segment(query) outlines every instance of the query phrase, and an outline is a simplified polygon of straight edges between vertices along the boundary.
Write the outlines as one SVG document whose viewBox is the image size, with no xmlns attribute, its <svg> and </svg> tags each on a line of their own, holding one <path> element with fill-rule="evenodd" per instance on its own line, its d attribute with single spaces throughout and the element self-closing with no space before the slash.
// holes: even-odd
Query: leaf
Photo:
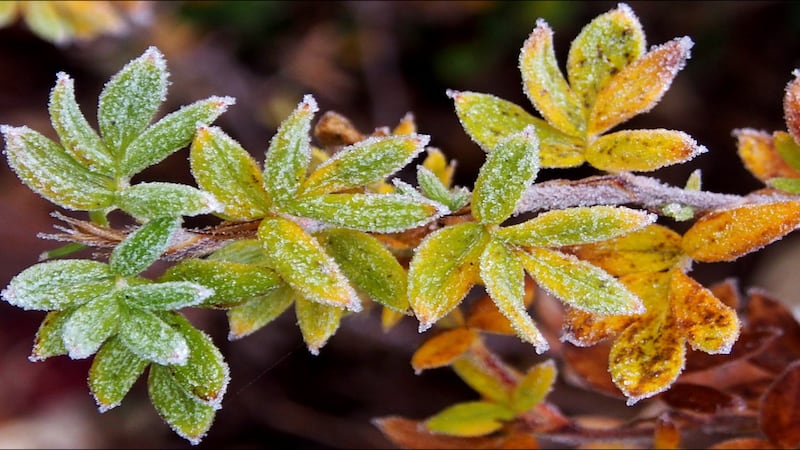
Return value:
<svg viewBox="0 0 800 450">
<path fill-rule="evenodd" d="M 800 170 L 800 145 L 798 145 L 793 136 L 785 132 L 777 131 L 773 133 L 773 140 L 775 149 L 782 159 L 794 170 Z"/>
<path fill-rule="evenodd" d="M 169 281 L 157 283 L 128 286 L 116 291 L 128 306 L 149 310 L 163 311 L 168 310 L 175 310 L 199 304 L 212 295 L 214 291 L 200 284 L 183 281 Z"/>
<path fill-rule="evenodd" d="M 221 260 L 188 259 L 184 260 L 168 269 L 161 279 L 165 281 L 189 281 L 198 285 L 206 287 L 210 295 L 203 300 L 202 306 L 219 307 L 223 308 L 237 305 L 254 297 L 267 294 L 281 285 L 281 278 L 271 270 L 253 265 Z"/>
<path fill-rule="evenodd" d="M 510 400 L 512 392 L 512 388 L 504 380 L 499 378 L 496 372 L 490 370 L 480 359 L 469 353 L 455 360 L 451 365 L 456 374 L 468 385 L 484 397 L 494 402 L 504 404 L 508 404 Z"/>
<path fill-rule="evenodd" d="M 16 19 L 19 11 L 19 6 L 16 2 L 11 1 L 0 3 L 0 26 L 5 26 L 7 25 Z"/>
<path fill-rule="evenodd" d="M 404 313 L 409 310 L 407 287 L 407 276 L 406 272 L 391 252 L 386 249 L 376 238 L 361 232 L 338 228 L 324 230 L 318 238 L 326 250 L 334 259 L 347 279 L 357 288 L 365 292 L 375 301 L 388 308 Z"/>
<path fill-rule="evenodd" d="M 98 210 L 112 205 L 113 197 L 110 178 L 90 171 L 65 152 L 62 147 L 41 134 L 27 127 L 11 127 L 4 124 L 0 129 L 4 136 L 6 144 L 5 149 L 9 165 L 25 185 L 51 202 L 72 210 Z"/>
<path fill-rule="evenodd" d="M 630 323 L 636 320 L 636 316 L 624 315 L 601 316 L 575 308 L 570 307 L 566 307 L 564 318 L 562 340 L 571 343 L 576 346 L 582 347 L 586 347 L 594 345 L 611 337 L 616 335 L 626 328 Z"/>
<path fill-rule="evenodd" d="M 319 351 L 327 342 L 330 337 L 335 333 L 339 326 L 344 309 L 308 300 L 301 297 L 297 297 L 295 303 L 295 310 L 298 322 L 304 341 L 312 355 L 318 355 Z"/>
<path fill-rule="evenodd" d="M 177 434 L 186 439 L 193 445 L 198 444 L 211 426 L 215 413 L 214 407 L 199 401 L 180 385 L 166 367 L 152 365 L 148 379 L 148 390 L 151 401 L 159 414 Z"/>
<path fill-rule="evenodd" d="M 175 364 L 180 365 L 186 364 L 190 351 L 186 339 L 176 330 L 152 312 L 140 309 L 126 308 L 125 318 L 119 322 L 119 335 L 123 344 L 139 357 L 158 364 L 165 365 Z"/>
<path fill-rule="evenodd" d="M 712 387 L 689 383 L 679 381 L 670 387 L 670 389 L 659 395 L 659 398 L 672 408 L 685 410 L 693 413 L 712 414 L 734 413 L 745 409 L 745 404 L 742 398 L 733 394 L 716 389 Z"/>
<path fill-rule="evenodd" d="M 458 305 L 478 279 L 479 275 L 478 259 L 488 240 L 488 235 L 483 226 L 475 223 L 467 222 L 438 230 L 430 235 L 418 246 L 409 266 L 409 300 L 412 308 L 420 323 L 419 328 L 422 332 L 427 329 Z"/>
<path fill-rule="evenodd" d="M 126 148 L 149 124 L 166 95 L 168 74 L 164 57 L 156 47 L 149 47 L 141 56 L 128 63 L 106 84 L 99 97 L 98 116 L 99 129 L 106 146 L 117 157 L 123 157 Z"/>
<path fill-rule="evenodd" d="M 783 108 L 788 131 L 792 136 L 796 142 L 800 141 L 800 80 L 800 73 L 796 70 L 792 73 L 795 78 L 787 84 L 783 101 Z"/>
<path fill-rule="evenodd" d="M 291 305 L 294 299 L 294 292 L 288 285 L 282 284 L 275 289 L 261 296 L 258 296 L 238 305 L 231 307 L 228 311 L 228 318 L 230 331 L 228 336 L 229 340 L 239 339 L 252 333 L 275 319 Z"/>
<path fill-rule="evenodd" d="M 706 262 L 731 261 L 743 255 L 757 250 L 764 246 L 781 238 L 800 226 L 800 201 L 791 200 L 760 204 L 745 205 L 730 209 L 711 212 L 701 217 L 683 236 L 682 249 L 695 260 Z"/>
<path fill-rule="evenodd" d="M 444 205 L 452 212 L 458 211 L 469 203 L 470 195 L 469 191 L 465 188 L 450 190 L 444 185 L 435 173 L 421 165 L 417 167 L 417 181 L 421 192 L 428 198 Z"/>
<path fill-rule="evenodd" d="M 733 133 L 737 140 L 738 155 L 749 172 L 763 183 L 775 177 L 796 178 L 800 177 L 800 171 L 794 169 L 788 165 L 776 150 L 773 136 L 768 133 L 751 129 L 736 129 Z"/>
<path fill-rule="evenodd" d="M 411 364 L 414 369 L 416 374 L 420 374 L 423 370 L 447 366 L 466 352 L 474 341 L 479 338 L 478 334 L 472 330 L 460 327 L 441 332 L 423 343 L 414 353 L 411 360 Z"/>
<path fill-rule="evenodd" d="M 327 255 L 318 241 L 293 222 L 280 218 L 268 218 L 263 220 L 258 230 L 258 237 L 263 249 L 268 265 L 301 296 L 311 301 L 349 309 L 353 311 L 359 311 L 361 307 L 358 297 L 333 259 Z"/>
<path fill-rule="evenodd" d="M 286 209 L 292 214 L 322 221 L 337 226 L 368 232 L 388 233 L 402 231 L 420 226 L 448 212 L 446 207 L 428 200 L 420 196 L 415 197 L 396 194 L 363 194 L 359 193 L 347 194 L 330 194 L 314 197 L 303 198 L 287 204 Z"/>
<path fill-rule="evenodd" d="M 763 450 L 779 449 L 766 440 L 758 438 L 746 438 L 739 438 L 729 439 L 715 444 L 708 448 L 713 450 L 734 449 L 765 449 Z"/>
<path fill-rule="evenodd" d="M 93 355 L 107 339 L 116 333 L 122 319 L 116 292 L 110 292 L 95 299 L 77 308 L 64 323 L 62 333 L 64 345 L 72 359 L 82 359 Z"/>
<path fill-rule="evenodd" d="M 191 171 L 200 188 L 214 195 L 223 207 L 216 214 L 227 220 L 251 220 L 264 217 L 269 209 L 269 199 L 263 187 L 263 179 L 260 168 L 251 155 L 237 142 L 217 127 L 200 126 L 197 130 L 190 152 Z"/>
<path fill-rule="evenodd" d="M 296 195 L 301 183 L 305 177 L 307 166 L 311 157 L 309 140 L 310 123 L 313 116 L 319 109 L 313 96 L 307 95 L 294 111 L 280 126 L 276 134 L 272 139 L 265 160 L 263 176 L 263 185 L 273 204 L 277 207 L 281 207 Z"/>
<path fill-rule="evenodd" d="M 466 319 L 466 326 L 470 328 L 479 330 L 482 332 L 494 333 L 506 335 L 514 335 L 516 332 L 508 320 L 500 311 L 490 296 L 487 294 L 472 302 L 469 314 Z M 534 298 L 536 290 L 535 284 L 528 278 L 525 279 L 525 294 L 523 298 L 523 303 L 526 309 L 530 305 Z"/>
<path fill-rule="evenodd" d="M 576 93 L 570 89 L 559 68 L 556 59 L 553 46 L 553 32 L 544 20 L 539 19 L 536 26 L 522 47 L 519 59 L 519 65 L 523 81 L 523 86 L 525 93 L 537 109 L 550 124 L 561 131 L 572 136 L 583 136 L 586 130 L 585 113 L 580 99 Z"/>
<path fill-rule="evenodd" d="M 64 355 L 68 354 L 68 350 L 64 344 L 62 336 L 64 325 L 74 311 L 73 309 L 59 311 L 51 311 L 45 317 L 37 330 L 32 351 L 28 359 L 32 362 L 42 361 L 50 357 Z"/>
<path fill-rule="evenodd" d="M 135 217 L 142 219 L 152 219 L 163 217 L 194 216 L 214 212 L 221 209 L 221 204 L 209 193 L 186 185 L 170 183 L 153 182 L 151 183 L 142 183 L 126 188 L 117 194 L 116 201 L 119 208 Z"/>
<path fill-rule="evenodd" d="M 112 252 L 108 262 L 112 271 L 120 275 L 127 276 L 136 275 L 151 266 L 163 253 L 167 248 L 170 238 L 180 224 L 180 218 L 163 217 L 151 220 L 126 237 Z"/>
<path fill-rule="evenodd" d="M 478 175 L 475 185 L 472 200 L 472 213 L 481 224 L 500 224 L 512 214 L 521 199 L 524 192 L 536 177 L 539 167 L 538 150 L 539 142 L 532 128 L 526 128 L 522 132 L 513 134 L 502 140 L 488 156 Z"/>
<path fill-rule="evenodd" d="M 503 427 L 502 421 L 513 419 L 514 413 L 508 407 L 489 402 L 476 401 L 456 404 L 449 407 L 425 421 L 426 428 L 431 431 L 449 435 L 468 437 L 487 435 Z"/>
<path fill-rule="evenodd" d="M 267 259 L 264 254 L 263 248 L 257 239 L 242 239 L 227 244 L 207 257 L 208 260 L 214 260 L 227 261 L 251 265 L 264 266 L 267 264 Z"/>
<path fill-rule="evenodd" d="M 339 147 L 356 143 L 366 138 L 352 123 L 348 118 L 334 111 L 326 111 L 320 118 L 314 128 L 314 134 L 318 141 L 325 147 Z"/>
<path fill-rule="evenodd" d="M 81 112 L 80 108 L 75 99 L 74 82 L 66 73 L 60 71 L 57 75 L 57 82 L 50 95 L 49 112 L 52 124 L 65 150 L 77 161 L 91 171 L 113 177 L 115 164 L 110 153 L 103 142 Z"/>
<path fill-rule="evenodd" d="M 651 130 L 625 130 L 602 136 L 591 143 L 585 152 L 586 160 L 593 166 L 599 169 L 610 172 L 631 171 L 652 171 L 667 166 L 688 161 L 698 155 L 707 151 L 705 147 L 699 144 L 687 134 L 679 131 L 659 129 Z"/>
<path fill-rule="evenodd" d="M 553 360 L 548 360 L 532 367 L 517 384 L 511 396 L 511 408 L 517 413 L 523 413 L 528 411 L 538 404 L 542 402 L 550 391 L 551 391 L 556 380 L 557 370 Z"/>
<path fill-rule="evenodd" d="M 681 432 L 676 422 L 672 420 L 669 414 L 663 414 L 656 419 L 653 441 L 653 449 L 676 449 L 680 448 Z"/>
<path fill-rule="evenodd" d="M 800 193 L 800 178 L 771 178 L 768 183 L 769 186 L 783 191 L 792 194 L 796 194 Z"/>
<path fill-rule="evenodd" d="M 759 421 L 762 429 L 771 442 L 783 448 L 795 448 L 800 446 L 800 429 L 796 426 L 800 418 L 800 376 L 800 362 L 796 361 L 790 365 L 786 369 L 770 386 L 760 401 L 760 412 Z"/>
<path fill-rule="evenodd" d="M 508 320 L 521 340 L 534 345 L 536 352 L 540 354 L 546 351 L 549 347 L 548 343 L 531 318 L 525 307 L 524 301 L 525 289 L 523 265 L 519 258 L 503 244 L 492 238 L 486 245 L 484 250 L 480 257 L 480 277 L 493 301 Z"/>
<path fill-rule="evenodd" d="M 381 327 L 384 333 L 388 332 L 400 322 L 405 316 L 405 314 L 392 310 L 388 308 L 382 308 L 381 313 Z"/>
<path fill-rule="evenodd" d="M 40 263 L 28 268 L 13 278 L 8 285 L 2 292 L 2 298 L 10 304 L 28 310 L 61 310 L 82 304 L 113 289 L 114 285 L 114 277 L 107 265 L 96 261 L 86 260 L 74 260 L 66 259 Z"/>
<path fill-rule="evenodd" d="M 140 172 L 146 168 L 160 162 L 173 153 L 190 144 L 198 126 L 207 126 L 234 104 L 235 100 L 231 97 L 213 97 L 195 102 L 167 115 L 145 130 L 133 140 L 125 151 L 121 164 L 121 172 L 126 175 L 132 175 Z"/>
<path fill-rule="evenodd" d="M 689 57 L 693 42 L 689 37 L 682 37 L 653 48 L 635 61 L 621 69 L 597 94 L 592 108 L 589 113 L 588 135 L 596 135 L 602 133 L 638 114 L 649 111 L 657 104 Z"/>
<path fill-rule="evenodd" d="M 748 293 L 748 301 L 745 309 L 748 326 L 754 329 L 779 330 L 780 336 L 770 343 L 767 348 L 750 358 L 755 364 L 775 374 L 779 374 L 790 364 L 794 361 L 800 359 L 800 325 L 790 309 L 777 300 L 772 298 L 763 291 L 752 289 Z"/>
<path fill-rule="evenodd" d="M 415 421 L 398 417 L 385 417 L 377 419 L 373 419 L 372 423 L 378 427 L 384 435 L 401 448 L 414 449 L 507 449 L 534 449 L 539 448 L 536 439 L 528 433 L 517 433 L 506 436 L 502 435 L 497 437 L 461 437 L 445 435 L 429 431 L 424 427 L 422 422 Z"/>
<path fill-rule="evenodd" d="M 597 17 L 584 27 L 570 46 L 567 62 L 567 73 L 571 88 L 582 100 L 582 104 L 587 111 L 591 109 L 597 95 L 615 75 L 642 55 L 645 50 L 645 36 L 638 18 L 626 4 L 619 4 L 617 8 Z"/>
<path fill-rule="evenodd" d="M 589 312 L 604 315 L 622 315 L 637 314 L 643 312 L 642 302 L 621 283 L 603 270 L 571 255 L 543 248 L 533 248 L 526 252 L 522 251 L 516 252 L 521 258 L 526 270 L 539 285 L 570 306 Z"/>
<path fill-rule="evenodd" d="M 149 363 L 128 350 L 117 337 L 111 337 L 100 349 L 94 359 L 90 368 L 88 381 L 89 387 L 101 413 L 105 412 L 120 405 L 123 399 Z"/>
<path fill-rule="evenodd" d="M 560 210 L 554 210 L 543 213 L 534 218 L 520 224 L 502 228 L 496 232 L 497 238 L 509 243 L 523 246 L 544 247 L 557 247 L 596 242 L 614 238 L 640 229 L 654 222 L 657 216 L 645 212 L 622 207 L 602 206 L 577 207 Z"/>
<path fill-rule="evenodd" d="M 562 345 L 562 350 L 565 364 L 566 376 L 571 379 L 579 386 L 585 389 L 596 391 L 615 398 L 625 398 L 623 394 L 613 381 L 609 372 L 609 353 L 611 345 L 611 341 L 604 341 L 589 347 L 578 347 L 568 344 Z M 577 376 L 569 377 L 569 373 L 573 373 Z"/>
<path fill-rule="evenodd" d="M 455 170 L 455 161 L 452 161 L 448 164 L 444 154 L 439 149 L 432 147 L 426 147 L 426 156 L 422 164 L 423 167 L 434 173 L 441 183 L 447 188 L 451 187 L 453 175 Z"/>
</svg>

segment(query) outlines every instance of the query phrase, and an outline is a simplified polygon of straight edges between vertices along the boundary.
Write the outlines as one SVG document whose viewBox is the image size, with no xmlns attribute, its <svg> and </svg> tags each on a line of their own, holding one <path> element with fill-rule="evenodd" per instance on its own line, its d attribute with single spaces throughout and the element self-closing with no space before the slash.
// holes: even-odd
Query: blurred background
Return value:
<svg viewBox="0 0 800 450">
<path fill-rule="evenodd" d="M 559 61 L 565 61 L 570 42 L 592 18 L 617 6 L 617 2 L 496 2 L 492 1 L 360 2 L 320 2 L 176 1 L 172 2 L 117 2 L 78 29 L 109 28 L 93 37 L 91 32 L 76 40 L 39 36 L 19 17 L 0 29 L 0 124 L 26 125 L 52 137 L 46 103 L 58 71 L 67 71 L 75 80 L 78 100 L 90 122 L 94 122 L 98 95 L 106 79 L 153 44 L 166 55 L 172 83 L 162 113 L 211 95 L 234 95 L 238 103 L 216 122 L 261 161 L 277 126 L 307 92 L 316 96 L 322 111 L 333 110 L 348 116 L 362 132 L 395 124 L 409 111 L 414 113 L 419 132 L 432 135 L 431 144 L 458 161 L 455 184 L 471 186 L 484 155 L 462 130 L 445 91 L 449 88 L 490 93 L 534 111 L 522 90 L 517 64 L 519 49 L 540 16 L 555 30 L 555 49 Z M 232 381 L 214 426 L 199 448 L 391 448 L 391 444 L 370 423 L 370 418 L 394 414 L 423 419 L 451 403 L 476 397 L 448 369 L 414 375 L 409 363 L 412 352 L 428 335 L 419 335 L 411 318 L 388 333 L 381 332 L 378 310 L 348 318 L 318 357 L 311 356 L 304 347 L 292 313 L 242 341 L 228 342 L 225 313 L 217 311 L 192 311 L 189 318 L 212 336 L 231 364 Z M 770 131 L 785 129 L 781 100 L 792 70 L 800 67 L 800 2 L 743 1 L 729 2 L 628 2 L 642 22 L 650 46 L 687 34 L 695 41 L 691 59 L 657 108 L 624 124 L 624 128 L 665 128 L 685 131 L 711 151 L 688 163 L 654 173 L 670 184 L 682 185 L 693 170 L 701 168 L 705 190 L 743 194 L 762 187 L 739 163 L 731 130 L 748 127 Z M 0 302 L 0 447 L 164 448 L 189 446 L 160 420 L 147 399 L 144 380 L 139 381 L 120 408 L 99 415 L 85 383 L 90 361 L 61 357 L 34 364 L 26 360 L 43 313 L 22 311 Z M 3 158 L 0 169 L 0 286 L 37 261 L 38 254 L 57 245 L 37 238 L 35 234 L 52 232 L 51 205 L 19 183 Z M 741 287 L 762 286 L 789 303 L 800 304 L 800 288 L 790 280 L 800 249 L 800 238 L 791 236 L 765 250 L 732 263 L 697 265 L 694 275 L 707 285 L 727 277 L 739 277 Z M 185 149 L 140 175 L 139 179 L 192 183 Z M 538 359 L 528 347 L 506 338 L 498 342 L 510 359 L 524 367 Z M 596 403 L 595 394 L 563 395 L 556 401 L 566 413 L 579 413 Z M 567 171 L 543 170 L 538 179 L 587 177 L 595 173 L 586 167 Z"/>
</svg>

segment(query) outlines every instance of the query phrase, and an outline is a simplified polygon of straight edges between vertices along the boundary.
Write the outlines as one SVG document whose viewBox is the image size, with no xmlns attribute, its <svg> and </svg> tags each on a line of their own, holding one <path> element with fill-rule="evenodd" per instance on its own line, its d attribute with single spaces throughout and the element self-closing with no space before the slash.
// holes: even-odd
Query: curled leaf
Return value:
<svg viewBox="0 0 800 450">
<path fill-rule="evenodd" d="M 705 147 L 699 144 L 687 134 L 679 131 L 659 129 L 651 130 L 625 130 L 602 136 L 590 144 L 586 151 L 586 159 L 593 166 L 599 169 L 612 172 L 627 171 L 652 171 L 667 166 L 688 161 L 698 155 L 707 151 Z"/>
<path fill-rule="evenodd" d="M 450 364 L 468 350 L 473 342 L 478 338 L 478 334 L 470 329 L 460 327 L 444 331 L 425 341 L 412 355 L 411 364 L 417 374 L 421 373 L 424 370 L 446 366 Z"/>
</svg>

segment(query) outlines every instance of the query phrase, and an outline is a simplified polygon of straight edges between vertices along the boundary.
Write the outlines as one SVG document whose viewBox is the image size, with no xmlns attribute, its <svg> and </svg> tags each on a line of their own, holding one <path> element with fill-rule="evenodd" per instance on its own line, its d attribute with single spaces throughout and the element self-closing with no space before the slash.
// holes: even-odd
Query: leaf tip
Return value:
<svg viewBox="0 0 800 450">
<path fill-rule="evenodd" d="M 452 99 L 458 103 L 459 99 L 463 97 L 463 95 L 462 91 L 455 90 L 451 89 L 447 89 L 445 92 L 448 98 Z"/>
<path fill-rule="evenodd" d="M 418 327 L 418 333 L 422 333 L 426 331 L 431 328 L 434 323 L 434 322 L 426 320 L 421 320 Z"/>
<path fill-rule="evenodd" d="M 166 69 L 166 60 L 162 52 L 158 48 L 154 46 L 149 46 L 142 56 L 142 59 L 147 62 L 162 70 Z"/>
<path fill-rule="evenodd" d="M 314 97 L 310 94 L 305 94 L 299 108 L 308 113 L 315 113 L 319 111 L 319 108 L 317 102 Z"/>
</svg>

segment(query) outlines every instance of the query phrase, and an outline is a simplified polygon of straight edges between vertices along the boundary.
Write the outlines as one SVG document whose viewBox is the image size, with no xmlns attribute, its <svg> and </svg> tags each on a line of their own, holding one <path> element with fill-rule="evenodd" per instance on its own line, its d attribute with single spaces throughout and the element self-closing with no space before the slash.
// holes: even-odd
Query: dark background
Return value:
<svg viewBox="0 0 800 450">
<path fill-rule="evenodd" d="M 455 183 L 470 186 L 484 155 L 461 129 L 445 90 L 449 88 L 495 94 L 535 112 L 522 91 L 517 65 L 518 50 L 540 16 L 554 28 L 557 58 L 564 62 L 570 42 L 590 19 L 615 7 L 617 2 L 250 2 L 158 2 L 150 5 L 150 24 L 133 26 L 129 33 L 58 47 L 36 37 L 20 22 L 0 30 L 0 123 L 33 128 L 53 137 L 47 114 L 47 97 L 59 70 L 74 77 L 79 102 L 93 123 L 98 95 L 108 77 L 153 44 L 166 55 L 172 83 L 162 114 L 209 95 L 232 95 L 238 103 L 216 122 L 260 160 L 277 125 L 307 92 L 315 95 L 322 111 L 335 110 L 350 117 L 362 131 L 396 123 L 408 110 L 414 112 L 420 132 L 432 135 L 432 144 L 459 161 Z M 381 331 L 378 310 L 348 319 L 317 358 L 306 352 L 291 312 L 244 340 L 228 343 L 225 314 L 218 311 L 191 311 L 190 318 L 213 337 L 231 365 L 232 381 L 215 423 L 200 447 L 337 448 L 392 447 L 368 421 L 373 417 L 397 414 L 415 418 L 427 417 L 447 405 L 476 397 L 448 370 L 434 370 L 415 377 L 409 363 L 411 353 L 428 335 L 419 335 L 411 318 L 386 335 Z M 691 59 L 655 110 L 631 120 L 623 128 L 665 128 L 685 131 L 711 150 L 689 163 L 654 173 L 663 180 L 681 186 L 693 169 L 702 169 L 704 190 L 744 194 L 762 186 L 740 165 L 731 131 L 736 128 L 783 129 L 782 92 L 800 62 L 800 2 L 629 2 L 643 24 L 649 47 L 686 34 L 695 41 Z M 0 447 L 185 447 L 189 445 L 171 432 L 151 408 L 141 379 L 120 407 L 100 416 L 84 382 L 90 361 L 70 361 L 66 356 L 34 364 L 26 360 L 42 313 L 21 311 L 0 303 Z M 0 284 L 36 262 L 38 254 L 56 244 L 38 239 L 35 234 L 52 231 L 51 205 L 19 183 L 4 161 L 0 170 Z M 790 237 L 761 253 L 728 264 L 697 265 L 694 275 L 706 284 L 735 275 L 744 287 L 766 282 L 790 303 L 800 300 L 796 286 L 783 284 L 787 275 L 759 276 L 777 263 L 787 267 L 797 240 Z M 626 412 L 620 405 L 588 393 L 555 397 L 565 413 Z M 136 179 L 192 183 L 184 149 Z M 538 359 L 531 350 L 505 338 L 496 341 L 521 368 Z M 539 180 L 594 175 L 589 168 L 541 172 Z"/>
</svg>

